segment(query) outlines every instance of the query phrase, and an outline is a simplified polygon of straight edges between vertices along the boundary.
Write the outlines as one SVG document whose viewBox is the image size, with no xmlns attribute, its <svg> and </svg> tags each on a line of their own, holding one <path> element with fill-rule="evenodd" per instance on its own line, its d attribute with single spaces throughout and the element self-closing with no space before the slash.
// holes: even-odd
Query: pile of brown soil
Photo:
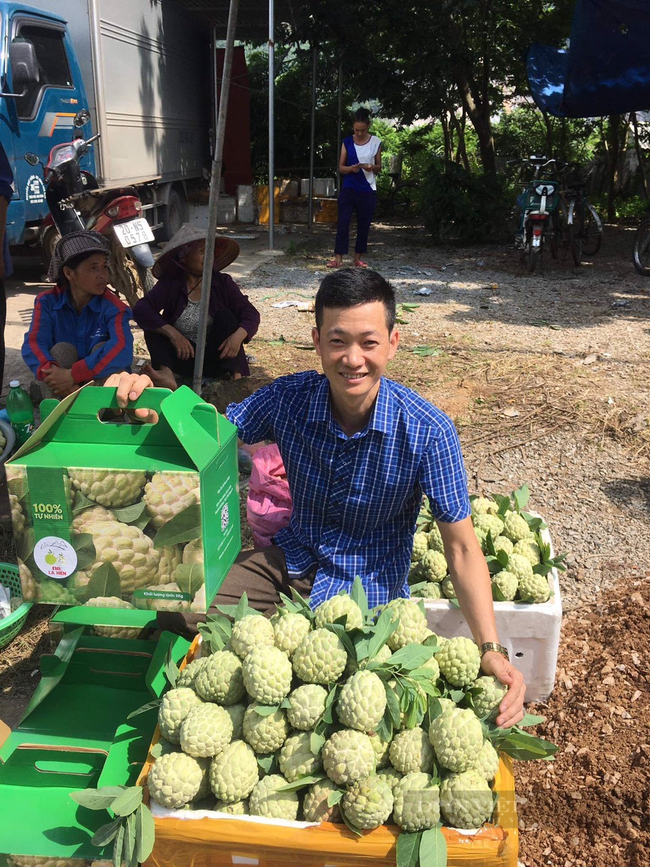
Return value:
<svg viewBox="0 0 650 867">
<path fill-rule="evenodd" d="M 560 748 L 554 762 L 518 763 L 516 770 L 516 787 L 520 820 L 520 860 L 528 867 L 607 867 L 626 864 L 630 867 L 646 867 L 650 862 L 650 658 L 647 650 L 650 640 L 650 573 L 644 579 L 628 579 L 602 594 L 596 604 L 570 612 L 564 619 L 555 690 L 547 703 L 529 707 L 531 712 L 545 714 L 547 722 L 537 728 L 537 734 L 555 742 Z"/>
</svg>

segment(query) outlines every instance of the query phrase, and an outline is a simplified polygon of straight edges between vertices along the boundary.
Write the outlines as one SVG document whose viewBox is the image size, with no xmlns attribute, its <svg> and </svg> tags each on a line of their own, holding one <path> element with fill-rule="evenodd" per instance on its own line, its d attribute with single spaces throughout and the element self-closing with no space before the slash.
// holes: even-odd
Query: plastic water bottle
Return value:
<svg viewBox="0 0 650 867">
<path fill-rule="evenodd" d="M 7 398 L 6 406 L 10 422 L 16 435 L 16 446 L 19 447 L 29 438 L 35 429 L 33 404 L 28 393 L 22 388 L 18 380 L 14 380 L 10 382 L 10 391 Z"/>
</svg>

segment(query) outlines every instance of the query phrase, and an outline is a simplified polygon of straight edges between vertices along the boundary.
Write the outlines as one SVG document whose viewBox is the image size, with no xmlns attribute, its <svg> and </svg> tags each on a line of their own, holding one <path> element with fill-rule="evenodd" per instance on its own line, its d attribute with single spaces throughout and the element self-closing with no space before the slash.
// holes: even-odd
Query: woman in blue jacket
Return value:
<svg viewBox="0 0 650 867">
<path fill-rule="evenodd" d="M 25 337 L 22 349 L 23 358 L 41 385 L 43 397 L 53 396 L 61 399 L 92 379 L 99 385 L 111 374 L 131 369 L 133 354 L 133 339 L 129 324 L 132 312 L 108 287 L 109 276 L 108 263 L 110 248 L 105 238 L 96 232 L 80 231 L 65 236 L 58 242 L 52 261 L 50 273 L 56 285 L 42 293 L 36 299 L 31 325 Z"/>
</svg>

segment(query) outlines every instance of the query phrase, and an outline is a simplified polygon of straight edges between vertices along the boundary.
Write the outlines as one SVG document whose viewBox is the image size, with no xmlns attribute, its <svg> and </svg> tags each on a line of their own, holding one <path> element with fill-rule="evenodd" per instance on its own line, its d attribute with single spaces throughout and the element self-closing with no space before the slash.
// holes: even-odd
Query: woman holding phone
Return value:
<svg viewBox="0 0 650 867">
<path fill-rule="evenodd" d="M 343 179 L 338 200 L 338 221 L 334 257 L 327 265 L 328 269 L 342 266 L 343 257 L 349 251 L 349 233 L 352 214 L 356 209 L 357 223 L 357 235 L 355 244 L 353 265 L 357 267 L 367 267 L 361 256 L 367 252 L 368 233 L 377 204 L 376 177 L 381 168 L 381 143 L 378 137 L 370 134 L 370 114 L 367 109 L 359 108 L 354 115 L 353 134 L 345 138 L 342 144 L 339 163 L 339 171 Z"/>
</svg>

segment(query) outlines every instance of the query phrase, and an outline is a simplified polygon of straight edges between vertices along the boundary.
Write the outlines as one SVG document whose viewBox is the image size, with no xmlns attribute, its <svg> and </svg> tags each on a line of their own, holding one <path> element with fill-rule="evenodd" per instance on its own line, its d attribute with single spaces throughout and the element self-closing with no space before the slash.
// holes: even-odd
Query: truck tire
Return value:
<svg viewBox="0 0 650 867">
<path fill-rule="evenodd" d="M 167 204 L 161 210 L 161 217 L 163 225 L 158 231 L 158 241 L 168 241 L 178 230 L 186 220 L 186 216 L 187 204 L 176 189 L 172 188 L 170 192 Z"/>
<path fill-rule="evenodd" d="M 55 225 L 49 225 L 42 234 L 39 241 L 40 245 L 41 257 L 45 274 L 49 273 L 50 264 L 54 251 L 56 245 L 61 237 L 58 230 Z"/>
</svg>

